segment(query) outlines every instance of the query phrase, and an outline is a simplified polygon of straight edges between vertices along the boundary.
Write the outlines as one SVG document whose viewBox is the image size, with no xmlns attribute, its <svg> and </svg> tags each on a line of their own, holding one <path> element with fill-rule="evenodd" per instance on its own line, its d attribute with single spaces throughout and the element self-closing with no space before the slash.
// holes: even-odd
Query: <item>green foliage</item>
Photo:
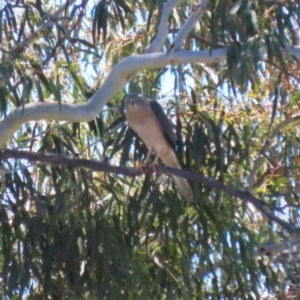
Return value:
<svg viewBox="0 0 300 300">
<path fill-rule="evenodd" d="M 32 163 L 24 160 L 11 159 L 1 162 L 0 245 L 0 292 L 3 299 L 262 299 L 262 295 L 285 296 L 289 288 L 292 296 L 297 296 L 299 272 L 297 256 L 258 256 L 263 246 L 289 240 L 292 234 L 248 203 L 200 183 L 192 182 L 195 198 L 194 204 L 181 200 L 168 176 L 143 176 L 135 178 L 83 169 Z M 298 64 L 283 57 L 281 50 L 284 42 L 298 44 L 299 5 L 289 1 L 211 1 L 208 5 L 206 12 L 191 35 L 190 49 L 196 51 L 227 47 L 227 61 L 206 65 L 171 66 L 138 74 L 126 87 L 127 92 L 138 92 L 150 97 L 158 97 L 177 128 L 179 158 L 185 168 L 243 190 L 247 188 L 278 216 L 295 225 L 299 224 L 299 132 L 297 115 L 299 111 Z M 0 8 L 0 108 L 2 119 L 16 107 L 38 102 L 83 103 L 99 88 L 111 69 L 124 57 L 144 52 L 156 34 L 164 1 L 101 1 L 94 5 L 92 0 L 70 4 L 54 22 L 54 26 L 34 38 L 32 43 L 22 43 L 43 24 L 57 8 L 51 1 L 6 1 Z M 133 136 L 120 112 L 121 102 L 124 94 L 120 93 L 89 123 L 64 124 L 48 120 L 24 124 L 9 141 L 8 148 L 106 161 L 114 165 L 139 166 L 147 153 L 144 145 Z M 162 50 L 167 49 L 192 10 L 192 4 L 183 1 L 169 17 L 170 33 Z M 259 50 L 265 45 L 265 54 Z"/>
</svg>

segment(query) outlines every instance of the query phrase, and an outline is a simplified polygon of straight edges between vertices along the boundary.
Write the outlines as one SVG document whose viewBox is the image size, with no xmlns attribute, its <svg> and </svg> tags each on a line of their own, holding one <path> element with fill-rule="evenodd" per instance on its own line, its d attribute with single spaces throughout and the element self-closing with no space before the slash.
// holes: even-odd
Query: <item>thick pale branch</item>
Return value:
<svg viewBox="0 0 300 300">
<path fill-rule="evenodd" d="M 162 47 L 166 39 L 169 32 L 169 27 L 168 22 L 169 16 L 173 8 L 174 8 L 184 0 L 168 0 L 164 5 L 164 6 L 159 26 L 157 34 L 151 43 L 148 49 L 146 49 L 145 53 L 153 53 L 157 51 L 161 50 Z M 128 74 L 127 79 L 128 82 L 132 80 L 136 74 L 137 73 L 130 73 L 132 74 Z"/>
<path fill-rule="evenodd" d="M 182 0 L 170 0 L 164 4 L 164 8 L 161 17 L 160 23 L 158 29 L 157 35 L 151 43 L 149 47 L 145 52 L 146 53 L 151 53 L 155 52 L 160 51 L 162 46 L 166 39 L 168 34 L 169 34 L 169 28 L 168 21 L 171 10 L 176 7 L 176 6 L 182 2 Z"/>
<path fill-rule="evenodd" d="M 162 47 L 169 33 L 169 29 L 168 20 L 172 9 L 182 2 L 182 0 L 170 0 L 165 3 L 159 26 L 157 35 L 151 43 L 149 47 L 144 53 L 152 53 L 161 50 Z M 179 32 L 173 44 L 171 45 L 180 47 L 180 44 L 193 28 L 196 22 L 201 18 L 203 14 L 207 4 L 207 0 L 199 0 L 199 4 L 195 10 Z M 128 77 L 129 82 L 136 74 L 130 74 Z M 175 47 L 170 46 L 170 49 Z"/>
<path fill-rule="evenodd" d="M 164 6 L 158 34 L 149 47 L 146 54 L 127 57 L 117 64 L 105 81 L 102 87 L 91 97 L 87 103 L 81 105 L 75 104 L 72 105 L 66 104 L 59 105 L 54 103 L 32 103 L 16 109 L 5 119 L 0 124 L 0 147 L 3 147 L 7 141 L 22 124 L 31 120 L 52 119 L 50 120 L 77 122 L 91 121 L 101 111 L 106 103 L 125 86 L 127 82 L 131 80 L 136 73 L 144 69 L 153 69 L 163 67 L 170 64 L 181 63 L 204 62 L 216 62 L 220 60 L 224 60 L 226 56 L 226 49 L 211 54 L 207 51 L 201 52 L 191 52 L 161 53 L 150 53 L 160 49 L 168 33 L 168 17 L 172 9 L 183 0 L 169 0 Z M 24 40 L 24 45 L 30 43 L 35 38 L 36 34 Z M 53 16 L 59 15 L 66 4 L 56 11 Z M 48 27 L 43 24 L 46 27 L 42 27 L 37 31 L 39 32 Z M 70 5 L 74 0 L 68 2 Z"/>
<path fill-rule="evenodd" d="M 172 50 L 177 50 L 182 44 L 184 40 L 190 33 L 198 21 L 203 15 L 206 9 L 206 8 L 208 1 L 206 0 L 200 0 L 194 11 L 179 31 L 174 41 L 171 45 L 169 51 Z"/>
<path fill-rule="evenodd" d="M 54 154 L 37 153 L 12 150 L 5 150 L 0 152 L 0 160 L 5 160 L 10 158 L 27 159 L 30 161 L 50 163 L 73 167 L 83 167 L 98 171 L 108 172 L 132 177 L 144 174 L 153 174 L 155 171 L 160 174 L 164 174 L 180 176 L 190 180 L 200 182 L 210 187 L 218 190 L 237 198 L 250 203 L 271 220 L 280 225 L 289 232 L 296 233 L 300 233 L 300 228 L 281 219 L 265 206 L 263 202 L 256 198 L 247 191 L 240 190 L 232 186 L 228 186 L 217 180 L 205 177 L 204 175 L 194 173 L 194 172 L 161 166 L 157 166 L 155 169 L 151 168 L 145 170 L 141 168 L 130 168 L 113 166 L 104 162 L 92 160 L 81 159 Z"/>
<path fill-rule="evenodd" d="M 202 62 L 207 63 L 217 62 L 225 59 L 227 50 L 226 48 L 218 49 L 210 54 L 210 50 L 197 52 L 189 51 L 179 51 L 167 53 L 154 53 L 137 55 L 125 58 L 115 66 L 100 89 L 90 98 L 88 102 L 80 105 L 76 104 L 40 103 L 31 103 L 16 109 L 3 120 L 0 124 L 0 147 L 4 147 L 8 140 L 19 127 L 26 122 L 33 120 L 37 121 L 42 119 L 62 121 L 79 122 L 89 121 L 95 118 L 102 110 L 105 104 L 125 86 L 130 76 L 144 69 L 154 69 L 163 67 L 170 64 L 181 64 Z"/>
</svg>

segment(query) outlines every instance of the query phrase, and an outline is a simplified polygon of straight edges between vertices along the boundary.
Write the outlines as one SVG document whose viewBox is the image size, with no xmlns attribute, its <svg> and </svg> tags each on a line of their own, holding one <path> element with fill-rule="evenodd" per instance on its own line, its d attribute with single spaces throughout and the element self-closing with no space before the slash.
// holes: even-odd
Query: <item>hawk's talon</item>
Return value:
<svg viewBox="0 0 300 300">
<path fill-rule="evenodd" d="M 156 172 L 156 166 L 152 164 L 144 164 L 138 167 L 144 174 L 152 174 Z"/>
</svg>

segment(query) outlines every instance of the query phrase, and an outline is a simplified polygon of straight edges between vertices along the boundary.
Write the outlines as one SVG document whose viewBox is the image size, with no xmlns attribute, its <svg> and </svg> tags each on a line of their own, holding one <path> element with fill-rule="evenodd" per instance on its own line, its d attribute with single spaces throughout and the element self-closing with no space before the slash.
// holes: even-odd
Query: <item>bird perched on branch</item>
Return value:
<svg viewBox="0 0 300 300">
<path fill-rule="evenodd" d="M 155 154 L 154 164 L 157 164 L 159 158 L 166 166 L 181 169 L 181 167 L 174 149 L 176 145 L 176 136 L 174 130 L 173 125 L 169 120 L 159 103 L 154 100 L 143 97 L 136 94 L 132 94 L 124 96 L 124 105 L 125 115 L 129 126 L 133 131 L 145 144 L 148 150 L 148 153 L 143 164 L 148 164 L 151 154 Z M 173 175 L 171 176 L 183 198 L 190 201 L 193 200 L 193 194 L 190 186 L 187 180 L 184 178 Z"/>
</svg>

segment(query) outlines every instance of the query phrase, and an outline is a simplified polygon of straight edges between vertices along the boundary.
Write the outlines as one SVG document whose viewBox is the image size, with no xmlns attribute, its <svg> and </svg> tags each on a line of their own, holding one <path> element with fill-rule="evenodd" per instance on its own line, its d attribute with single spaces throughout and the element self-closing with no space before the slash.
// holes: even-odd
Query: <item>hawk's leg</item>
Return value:
<svg viewBox="0 0 300 300">
<path fill-rule="evenodd" d="M 159 164 L 158 161 L 159 158 L 157 154 L 156 153 L 154 160 L 152 164 L 153 166 L 157 166 Z"/>
<path fill-rule="evenodd" d="M 143 162 L 143 165 L 148 165 L 149 161 L 151 156 L 152 150 L 150 149 L 147 154 L 146 157 Z"/>
<path fill-rule="evenodd" d="M 159 160 L 157 153 L 155 156 L 154 160 L 150 165 L 149 161 L 152 153 L 152 150 L 150 149 L 147 154 L 146 157 L 143 162 L 142 166 L 140 168 L 144 171 L 142 172 L 148 173 L 152 173 L 156 171 L 155 168 L 157 164 L 158 166 L 158 158 Z"/>
</svg>

